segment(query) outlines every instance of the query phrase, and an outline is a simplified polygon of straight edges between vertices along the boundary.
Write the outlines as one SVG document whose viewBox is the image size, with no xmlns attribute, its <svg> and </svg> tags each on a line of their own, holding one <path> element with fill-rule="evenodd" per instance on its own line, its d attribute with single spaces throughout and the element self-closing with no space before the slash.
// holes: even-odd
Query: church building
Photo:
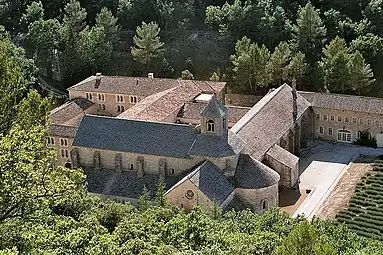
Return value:
<svg viewBox="0 0 383 255">
<path fill-rule="evenodd" d="M 260 213 L 269 208 L 278 206 L 279 187 L 294 188 L 299 184 L 299 153 L 310 138 L 333 138 L 348 143 L 348 138 L 343 139 L 344 130 L 350 130 L 353 139 L 358 133 L 350 128 L 355 124 L 351 114 L 347 123 L 344 115 L 348 111 L 370 111 L 374 129 L 372 135 L 378 135 L 377 121 L 382 118 L 379 109 L 367 109 L 363 103 L 354 108 L 341 103 L 332 105 L 332 110 L 321 101 L 322 93 L 298 92 L 286 84 L 272 90 L 251 108 L 224 105 L 225 82 L 193 81 L 154 78 L 151 73 L 148 78 L 110 77 L 97 74 L 68 89 L 71 101 L 52 111 L 48 143 L 58 151 L 58 164 L 76 168 L 81 167 L 85 173 L 89 192 L 119 201 L 128 201 L 135 204 L 145 188 L 153 196 L 160 177 L 165 180 L 167 201 L 188 211 L 197 204 L 207 208 L 216 203 L 223 208 L 240 210 L 248 207 L 255 212 Z M 344 127 L 339 127 L 340 111 Z M 333 124 L 332 137 L 330 133 L 330 124 Z M 325 126 L 324 113 L 328 119 Z"/>
</svg>

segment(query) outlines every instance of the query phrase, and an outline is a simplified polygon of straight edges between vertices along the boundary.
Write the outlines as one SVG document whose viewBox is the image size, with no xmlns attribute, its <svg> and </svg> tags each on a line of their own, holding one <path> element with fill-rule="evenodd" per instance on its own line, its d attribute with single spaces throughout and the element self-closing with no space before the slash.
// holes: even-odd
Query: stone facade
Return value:
<svg viewBox="0 0 383 255">
<path fill-rule="evenodd" d="M 278 207 L 279 203 L 278 198 L 278 183 L 271 186 L 259 189 L 250 189 L 236 188 L 235 193 L 241 198 L 242 202 L 249 206 L 253 212 L 261 214 L 266 210 L 273 207 Z"/>
<path fill-rule="evenodd" d="M 313 110 L 314 124 L 315 122 L 314 131 L 315 137 L 319 139 L 329 140 L 350 143 L 358 139 L 358 132 L 366 131 L 370 132 L 372 137 L 375 137 L 383 132 L 383 117 L 379 114 L 375 114 L 342 110 L 319 108 L 314 107 Z M 351 135 L 347 135 L 348 132 Z"/>
<path fill-rule="evenodd" d="M 83 91 L 69 90 L 69 95 L 70 99 L 82 97 L 88 99 L 96 104 L 97 112 L 98 115 L 113 116 L 113 117 L 117 116 L 123 112 L 136 104 L 145 98 L 144 96 L 126 94 L 101 92 Z"/>
</svg>

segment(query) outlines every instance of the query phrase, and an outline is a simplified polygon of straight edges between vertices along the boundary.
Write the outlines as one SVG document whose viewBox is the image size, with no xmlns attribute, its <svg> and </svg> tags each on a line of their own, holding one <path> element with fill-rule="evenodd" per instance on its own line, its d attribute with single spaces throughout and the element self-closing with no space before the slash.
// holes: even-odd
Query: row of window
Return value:
<svg viewBox="0 0 383 255">
<path fill-rule="evenodd" d="M 350 131 L 346 130 L 339 130 L 337 134 L 337 140 L 340 141 L 351 142 L 352 139 L 351 138 L 352 136 Z M 328 135 L 333 136 L 334 134 L 333 128 L 328 128 L 327 133 L 325 131 L 323 126 L 319 127 L 319 134 L 324 135 Z M 358 140 L 361 136 L 362 132 L 360 131 L 358 131 L 357 134 L 357 138 Z M 371 137 L 371 133 L 369 133 L 370 138 Z"/>
<path fill-rule="evenodd" d="M 105 94 L 99 93 L 98 92 L 97 97 L 98 101 L 105 101 Z M 130 96 L 130 103 L 133 104 L 137 103 L 138 101 L 137 96 Z M 124 96 L 122 95 L 116 95 L 116 102 L 124 102 Z M 93 96 L 92 93 L 86 93 L 86 99 L 91 100 L 93 100 Z"/>
<path fill-rule="evenodd" d="M 362 125 L 379 127 L 380 125 L 379 121 L 378 120 L 374 122 L 373 120 L 365 120 L 364 122 L 362 118 L 358 119 L 355 117 L 349 118 L 351 117 L 346 117 L 338 116 L 336 117 L 333 115 L 328 116 L 327 114 L 316 114 L 317 121 L 318 120 L 329 121 L 333 121 L 333 122 L 337 121 L 338 122 L 342 122 L 356 124 Z"/>
<path fill-rule="evenodd" d="M 98 104 L 98 110 L 101 111 L 105 111 L 106 109 L 106 108 L 105 104 Z M 122 105 L 117 105 L 117 112 L 124 112 L 125 110 L 124 106 Z"/>
<path fill-rule="evenodd" d="M 60 138 L 60 146 L 64 147 L 68 147 L 68 139 L 64 138 Z M 54 145 L 55 143 L 55 141 L 53 137 L 48 137 L 47 139 L 47 143 L 50 145 Z"/>
</svg>

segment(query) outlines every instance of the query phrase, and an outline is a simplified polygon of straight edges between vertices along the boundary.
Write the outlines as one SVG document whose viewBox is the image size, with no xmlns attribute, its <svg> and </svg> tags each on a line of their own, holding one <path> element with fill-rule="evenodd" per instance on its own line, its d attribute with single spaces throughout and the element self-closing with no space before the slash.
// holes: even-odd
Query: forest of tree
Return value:
<svg viewBox="0 0 383 255">
<path fill-rule="evenodd" d="M 0 22 L 11 35 L 14 41 L 25 48 L 26 53 L 49 78 L 53 77 L 55 71 L 60 70 L 63 80 L 63 87 L 68 87 L 96 72 L 113 75 L 145 76 L 149 71 L 154 72 L 156 77 L 167 77 L 193 79 L 208 79 L 228 81 L 231 89 L 239 92 L 256 93 L 258 87 L 275 87 L 296 77 L 299 89 L 380 96 L 383 81 L 383 0 L 319 1 L 251 0 L 176 0 L 40 0 L 0 0 Z"/>
</svg>

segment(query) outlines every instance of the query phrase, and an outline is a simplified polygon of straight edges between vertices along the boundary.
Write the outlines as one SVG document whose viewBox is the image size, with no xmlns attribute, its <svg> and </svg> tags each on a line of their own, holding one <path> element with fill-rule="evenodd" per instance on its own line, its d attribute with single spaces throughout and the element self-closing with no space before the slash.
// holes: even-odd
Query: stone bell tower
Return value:
<svg viewBox="0 0 383 255">
<path fill-rule="evenodd" d="M 218 101 L 214 95 L 206 106 L 202 111 L 200 115 L 201 117 L 201 133 L 211 135 L 219 136 L 227 138 L 228 134 L 228 118 L 227 109 L 222 102 Z"/>
</svg>

